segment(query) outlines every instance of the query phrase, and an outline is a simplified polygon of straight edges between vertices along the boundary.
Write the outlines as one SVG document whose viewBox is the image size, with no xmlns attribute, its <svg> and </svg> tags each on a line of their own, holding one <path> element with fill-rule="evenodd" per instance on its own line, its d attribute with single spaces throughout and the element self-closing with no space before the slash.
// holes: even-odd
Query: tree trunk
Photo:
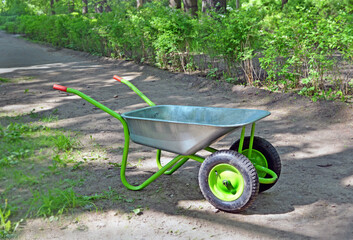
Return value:
<svg viewBox="0 0 353 240">
<path fill-rule="evenodd" d="M 151 0 L 136 0 L 137 4 L 137 8 L 138 8 L 142 7 L 145 3 L 153 1 Z M 182 0 L 178 0 L 180 1 Z"/>
<path fill-rule="evenodd" d="M 54 15 L 56 14 L 54 8 L 54 0 L 50 0 L 50 4 L 51 14 Z"/>
<path fill-rule="evenodd" d="M 145 2 L 145 0 L 137 0 L 137 8 L 138 8 L 142 7 Z"/>
<path fill-rule="evenodd" d="M 101 0 L 103 1 L 98 1 L 95 6 L 95 12 L 97 13 L 110 12 L 112 11 L 109 4 L 108 5 L 107 0 Z"/>
<path fill-rule="evenodd" d="M 181 0 L 170 0 L 169 2 L 169 6 L 172 8 L 180 9 L 181 7 Z"/>
<path fill-rule="evenodd" d="M 103 13 L 103 8 L 102 1 L 98 1 L 100 2 L 96 2 L 95 7 L 95 12 L 98 13 Z"/>
<path fill-rule="evenodd" d="M 82 10 L 82 14 L 87 14 L 88 12 L 88 0 L 82 0 L 83 5 Z"/>
<path fill-rule="evenodd" d="M 288 3 L 288 0 L 282 0 L 282 3 L 281 10 L 283 10 L 284 5 Z"/>
<path fill-rule="evenodd" d="M 207 10 L 211 10 L 220 13 L 225 13 L 226 11 L 226 0 L 202 0 L 202 12 L 206 12 Z"/>
<path fill-rule="evenodd" d="M 202 0 L 202 7 L 201 5 L 202 9 L 201 9 L 203 13 L 207 12 L 208 9 L 209 11 L 210 7 L 208 3 L 208 0 Z"/>
<path fill-rule="evenodd" d="M 196 16 L 197 14 L 198 9 L 197 0 L 183 0 L 184 6 L 184 11 L 189 13 L 193 16 Z"/>
<path fill-rule="evenodd" d="M 239 9 L 240 7 L 240 0 L 236 0 L 236 9 Z"/>
</svg>

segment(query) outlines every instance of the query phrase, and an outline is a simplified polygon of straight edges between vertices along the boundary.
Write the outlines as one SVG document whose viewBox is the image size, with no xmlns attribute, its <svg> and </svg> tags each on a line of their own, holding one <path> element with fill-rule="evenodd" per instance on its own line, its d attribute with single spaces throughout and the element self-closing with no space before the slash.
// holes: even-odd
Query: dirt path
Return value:
<svg viewBox="0 0 353 240">
<path fill-rule="evenodd" d="M 132 215 L 124 204 L 107 206 L 104 210 L 97 213 L 87 212 L 74 217 L 68 216 L 53 222 L 41 219 L 29 219 L 21 230 L 19 239 L 352 239 L 353 230 L 353 107 L 342 103 L 324 102 L 313 103 L 304 98 L 289 94 L 270 93 L 260 89 L 222 84 L 182 74 L 174 74 L 147 66 L 136 65 L 131 62 L 101 59 L 65 49 L 59 50 L 27 42 L 17 37 L 0 32 L 0 77 L 18 79 L 16 83 L 5 83 L 0 85 L 0 122 L 4 115 L 27 113 L 33 109 L 39 114 L 47 114 L 58 108 L 59 121 L 48 125 L 52 127 L 69 129 L 82 132 L 84 142 L 91 136 L 106 149 L 109 160 L 102 160 L 90 165 L 91 172 L 82 191 L 93 193 L 110 186 L 128 196 L 134 196 L 144 209 L 143 214 L 139 216 Z M 52 85 L 56 83 L 80 90 L 118 112 L 123 112 L 147 106 L 130 89 L 111 79 L 115 73 L 129 80 L 157 104 L 169 104 L 262 109 L 271 111 L 272 115 L 258 123 L 256 134 L 267 139 L 276 147 L 282 159 L 283 169 L 278 183 L 272 189 L 259 195 L 254 204 L 242 214 L 232 214 L 216 211 L 203 197 L 198 187 L 197 177 L 199 163 L 189 162 L 172 176 L 163 176 L 144 190 L 137 192 L 126 190 L 120 182 L 119 173 L 108 168 L 108 161 L 120 162 L 122 151 L 115 151 L 123 145 L 122 126 L 111 117 L 75 96 L 52 90 Z M 132 143 L 129 161 L 136 163 L 139 158 L 144 158 L 140 166 L 129 174 L 131 181 L 142 182 L 155 168 L 155 150 Z M 215 144 L 215 148 L 226 149 L 239 137 L 239 132 L 235 132 Z M 164 160 L 174 155 L 166 154 Z"/>
</svg>

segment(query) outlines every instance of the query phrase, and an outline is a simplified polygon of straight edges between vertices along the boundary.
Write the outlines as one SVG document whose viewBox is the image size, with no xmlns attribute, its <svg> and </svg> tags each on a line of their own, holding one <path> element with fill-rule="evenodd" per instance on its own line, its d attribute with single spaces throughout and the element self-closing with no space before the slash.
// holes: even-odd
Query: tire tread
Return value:
<svg viewBox="0 0 353 240">
<path fill-rule="evenodd" d="M 253 165 L 248 158 L 241 154 L 235 151 L 231 150 L 222 150 L 214 153 L 207 157 L 203 163 L 200 168 L 199 175 L 199 183 L 201 191 L 204 197 L 214 206 L 218 209 L 223 211 L 235 213 L 243 211 L 251 205 L 255 200 L 259 190 L 258 176 L 256 170 Z M 242 168 L 241 170 L 246 173 L 246 174 L 249 179 L 250 192 L 246 194 L 250 195 L 244 199 L 238 199 L 232 202 L 226 202 L 219 199 L 214 196 L 209 187 L 208 182 L 208 175 L 210 170 L 216 165 L 222 163 L 226 163 L 230 164 L 234 166 L 240 171 L 239 167 Z"/>
</svg>

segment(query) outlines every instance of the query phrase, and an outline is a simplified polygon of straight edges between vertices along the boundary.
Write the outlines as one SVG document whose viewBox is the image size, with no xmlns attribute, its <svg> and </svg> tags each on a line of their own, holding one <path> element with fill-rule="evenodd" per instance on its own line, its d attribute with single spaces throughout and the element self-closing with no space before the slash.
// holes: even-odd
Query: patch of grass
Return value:
<svg viewBox="0 0 353 240">
<path fill-rule="evenodd" d="M 38 118 L 38 113 L 35 112 L 36 109 L 32 109 L 29 114 L 30 118 L 34 118 L 32 119 Z M 26 94 L 28 91 L 28 89 L 26 89 L 25 92 Z"/>
<path fill-rule="evenodd" d="M 77 147 L 79 144 L 78 140 L 75 138 L 65 134 L 61 133 L 52 138 L 52 140 L 55 146 L 58 151 L 70 151 Z"/>
<path fill-rule="evenodd" d="M 10 82 L 10 79 L 6 78 L 4 78 L 0 77 L 0 82 L 6 82 L 4 83 L 9 82 Z"/>
<path fill-rule="evenodd" d="M 53 158 L 57 163 L 61 159 L 67 159 L 73 149 L 79 146 L 79 141 L 75 138 L 67 134 L 60 131 L 55 131 L 43 126 L 34 125 L 19 123 L 12 123 L 5 127 L 0 124 L 0 166 L 5 166 L 16 165 L 21 160 L 30 158 L 39 150 L 45 148 L 53 149 L 55 154 Z"/>
<path fill-rule="evenodd" d="M 3 220 L 0 224 L 0 239 L 13 236 L 18 225 L 22 219 L 33 217 L 47 217 L 54 220 L 63 214 L 70 214 L 77 211 L 98 210 L 97 206 L 105 206 L 106 202 L 117 201 L 131 204 L 134 200 L 110 188 L 99 193 L 89 194 L 83 194 L 81 189 L 86 186 L 85 181 L 91 175 L 86 163 L 90 161 L 107 159 L 103 148 L 92 141 L 90 144 L 93 149 L 83 153 L 78 148 L 82 146 L 76 134 L 54 129 L 41 125 L 43 118 L 37 117 L 35 123 L 24 123 L 16 118 L 5 116 L 4 122 L 10 123 L 4 126 L 0 124 L 0 206 Z M 7 198 L 12 206 L 1 207 L 1 205 Z M 56 114 L 55 109 L 50 115 Z M 80 193 L 75 189 L 80 188 Z"/>
<path fill-rule="evenodd" d="M 1 82 L 6 83 L 10 82 L 14 83 L 17 83 L 23 81 L 27 81 L 32 80 L 35 78 L 31 76 L 24 76 L 22 77 L 12 79 L 8 78 L 0 77 L 0 84 Z M 27 91 L 28 93 L 28 88 Z"/>
<path fill-rule="evenodd" d="M 92 202 L 78 194 L 71 188 L 65 189 L 60 189 L 58 188 L 50 189 L 46 192 L 37 191 L 33 193 L 33 200 L 32 205 L 37 206 L 33 209 L 38 209 L 34 215 L 37 216 L 49 217 L 52 216 L 60 215 L 76 208 L 81 207 L 87 207 L 91 208 L 92 207 L 96 208 L 93 202 Z"/>
<path fill-rule="evenodd" d="M 41 118 L 41 121 L 47 123 L 58 121 L 58 116 L 48 115 L 50 116 L 45 116 Z"/>
<path fill-rule="evenodd" d="M 1 207 L 2 218 L 0 238 L 12 233 L 15 229 L 13 225 L 9 228 L 10 223 L 8 219 L 13 217 L 14 219 L 25 218 L 29 213 L 34 216 L 45 216 L 51 214 L 56 214 L 65 212 L 69 209 L 88 203 L 81 197 L 77 197 L 73 192 L 72 187 L 68 189 L 59 191 L 59 183 L 55 178 L 58 173 L 64 174 L 66 172 L 61 168 L 74 159 L 70 156 L 79 144 L 78 140 L 69 133 L 58 130 L 53 130 L 47 127 L 33 124 L 27 124 L 19 122 L 13 122 L 5 126 L 0 125 L 0 187 L 1 191 L 0 200 L 10 199 L 16 206 L 14 212 L 10 214 Z M 55 171 L 48 171 L 48 167 L 56 165 Z M 55 197 L 64 202 L 50 202 Z M 41 188 L 50 189 L 44 192 Z"/>
<path fill-rule="evenodd" d="M 43 116 L 41 119 L 42 122 L 46 122 L 48 123 L 58 121 L 59 118 L 57 114 L 58 113 L 58 109 L 54 109 L 50 115 L 48 116 Z"/>
<path fill-rule="evenodd" d="M 37 146 L 38 141 L 30 141 L 30 136 L 37 132 L 41 130 L 44 131 L 46 127 L 38 126 L 31 126 L 26 124 L 12 123 L 6 127 L 0 126 L 0 166 L 8 166 L 17 164 L 21 160 L 28 157 L 33 154 L 34 150 Z M 28 138 L 28 140 L 24 139 Z"/>
<path fill-rule="evenodd" d="M 132 203 L 134 200 L 118 193 L 110 187 L 105 191 L 101 193 L 96 193 L 92 195 L 82 195 L 75 192 L 72 187 L 69 187 L 65 189 L 56 188 L 45 191 L 33 191 L 33 198 L 30 209 L 28 213 L 30 215 L 48 217 L 57 216 L 74 211 L 77 208 L 82 208 L 85 210 L 98 210 L 94 202 L 101 200 L 107 200 L 114 201 L 112 200 L 123 202 Z"/>
<path fill-rule="evenodd" d="M 59 183 L 60 186 L 76 187 L 80 187 L 83 186 L 86 180 L 82 178 L 78 179 L 72 179 L 66 178 L 62 180 Z"/>
<path fill-rule="evenodd" d="M 18 170 L 14 169 L 13 173 L 13 177 L 15 182 L 17 186 L 31 186 L 35 185 L 39 183 L 38 177 L 29 173 L 26 174 L 24 171 L 20 170 Z"/>
<path fill-rule="evenodd" d="M 12 223 L 9 219 L 12 210 L 8 209 L 7 199 L 5 199 L 5 203 L 4 207 L 0 206 L 0 238 L 2 239 L 6 239 L 12 237 L 13 232 L 16 230 L 20 222 Z"/>
</svg>

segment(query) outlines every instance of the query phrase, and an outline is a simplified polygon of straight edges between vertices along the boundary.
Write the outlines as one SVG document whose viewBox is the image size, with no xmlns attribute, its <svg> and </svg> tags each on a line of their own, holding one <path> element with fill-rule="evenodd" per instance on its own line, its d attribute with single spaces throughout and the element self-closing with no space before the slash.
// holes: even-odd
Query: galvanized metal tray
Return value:
<svg viewBox="0 0 353 240">
<path fill-rule="evenodd" d="M 231 132 L 239 127 L 250 124 L 270 115 L 270 112 L 262 110 L 226 108 L 203 107 L 171 105 L 158 105 L 132 111 L 122 114 L 128 125 L 132 141 L 140 144 L 183 155 L 190 155 L 210 145 L 221 137 Z"/>
</svg>

